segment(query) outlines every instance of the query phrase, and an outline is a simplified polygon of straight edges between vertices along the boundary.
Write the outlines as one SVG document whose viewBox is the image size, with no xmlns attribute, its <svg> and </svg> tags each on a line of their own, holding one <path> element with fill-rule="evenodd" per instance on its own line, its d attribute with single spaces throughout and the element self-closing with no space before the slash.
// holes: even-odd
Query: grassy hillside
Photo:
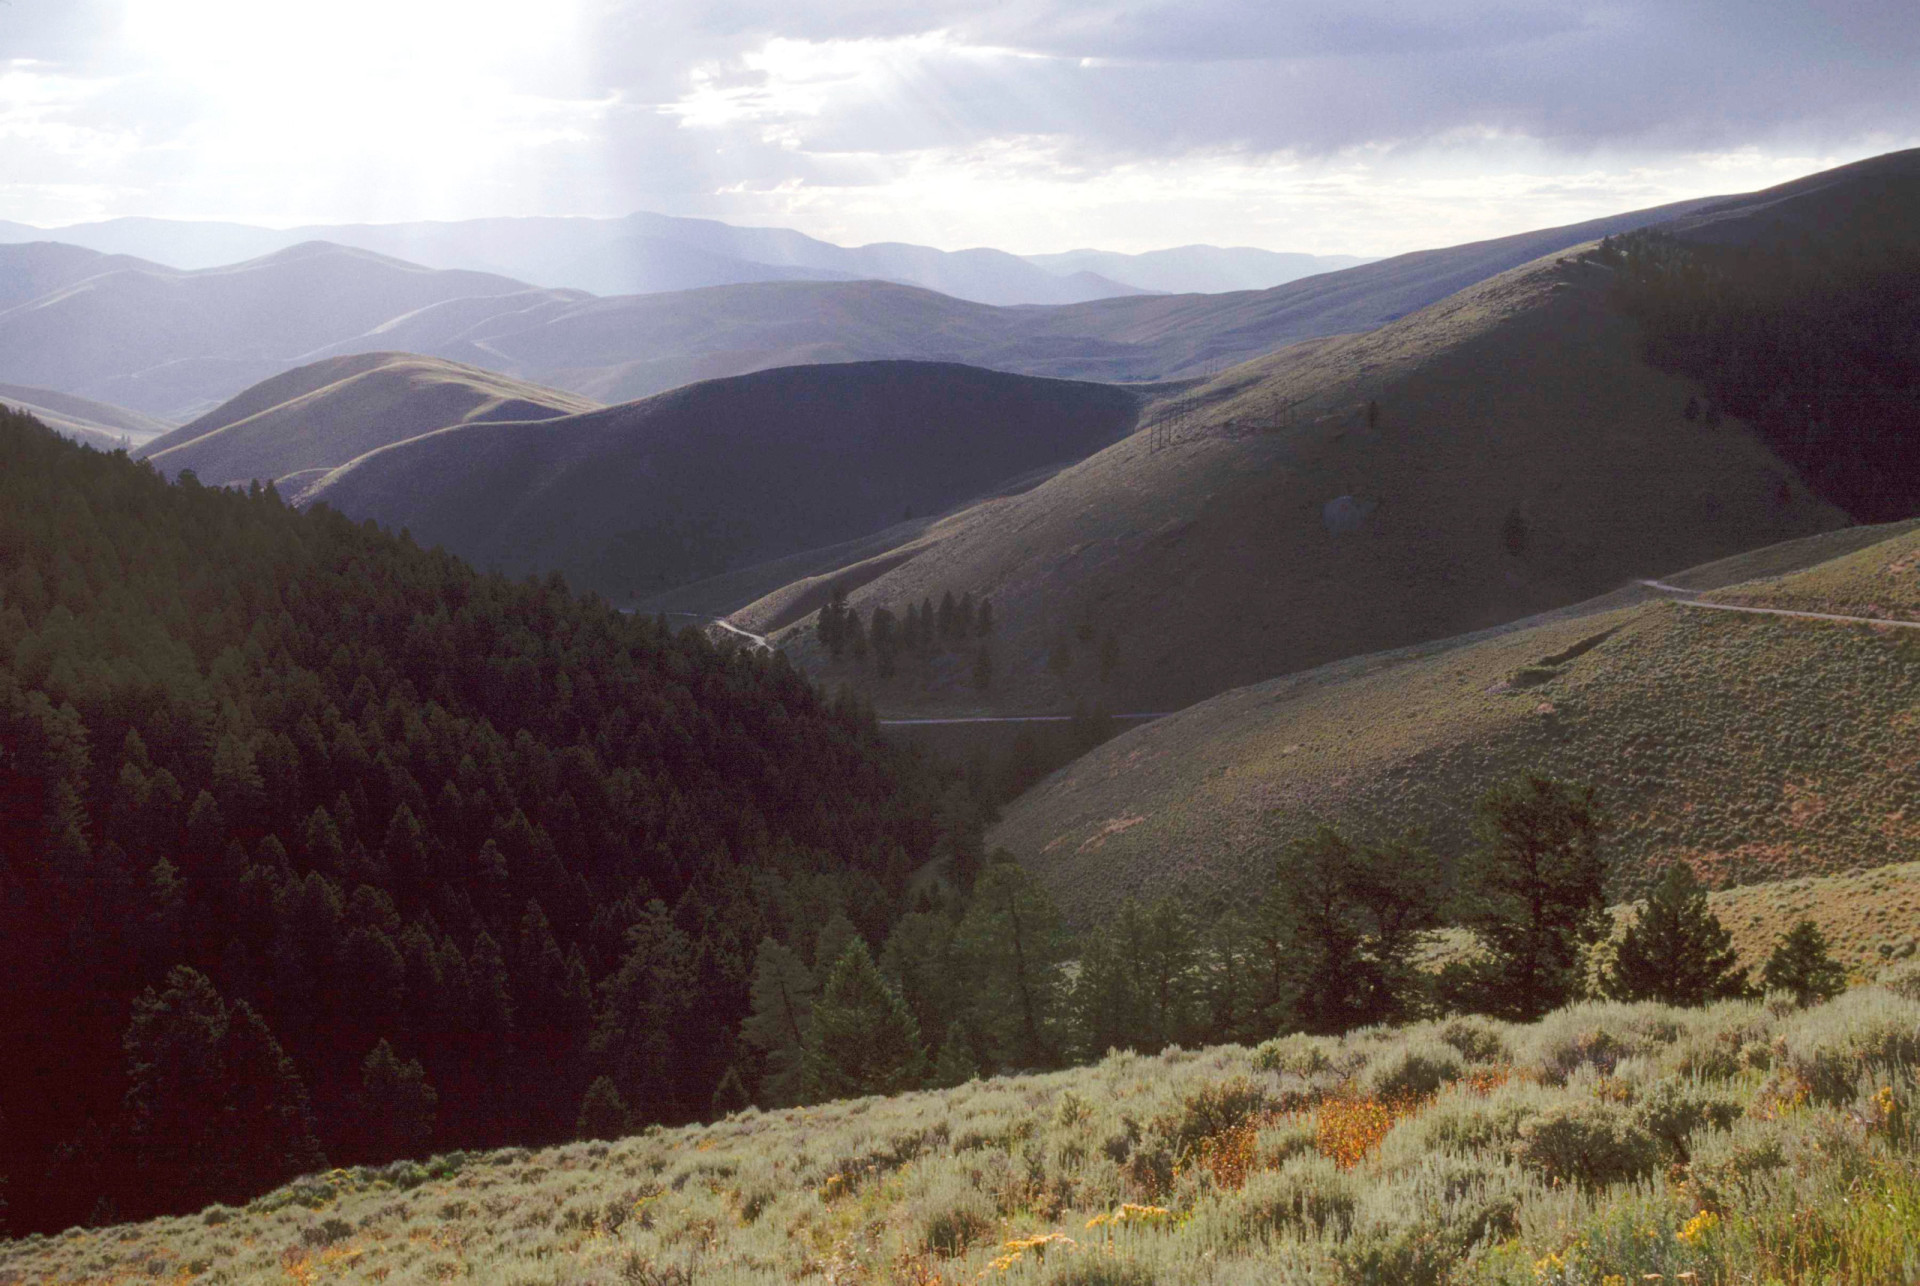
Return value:
<svg viewBox="0 0 1920 1286">
<path fill-rule="evenodd" d="M 491 421 L 533 421 L 598 410 L 597 404 L 577 396 L 534 386 L 470 366 L 400 353 L 382 352 L 332 359 L 300 367 L 247 390 L 216 409 L 149 444 L 140 454 L 168 475 L 191 468 L 205 484 L 218 485 L 283 479 L 306 472 L 310 480 L 379 447 L 451 425 Z"/>
<path fill-rule="evenodd" d="M 915 515 L 937 514 L 1037 467 L 1078 459 L 1120 438 L 1133 427 L 1140 399 L 1130 390 L 923 363 L 867 363 L 779 370 L 698 385 L 636 403 L 537 424 L 468 424 L 374 451 L 337 470 L 302 495 L 353 515 L 373 517 L 477 562 L 515 572 L 562 570 L 577 587 L 592 588 L 623 604 L 738 568 L 868 535 Z"/>
<path fill-rule="evenodd" d="M 965 664 L 869 686 L 882 709 L 1064 710 L 1079 701 L 1120 712 L 1170 710 L 1236 685 L 1349 656 L 1469 631 L 1603 593 L 1626 581 L 1846 523 L 1844 515 L 1810 496 L 1772 454 L 1734 423 L 1712 427 L 1682 414 L 1697 388 L 1642 361 L 1635 326 L 1610 305 L 1606 269 L 1549 258 L 1502 275 L 1369 334 L 1301 345 L 1225 373 L 1192 395 L 1187 415 L 1166 401 L 1145 416 L 1162 429 L 1140 432 L 1022 495 L 957 518 L 923 540 L 908 559 L 844 573 L 860 612 L 966 591 L 993 599 L 998 617 L 991 692 L 975 691 Z M 861 676 L 850 659 L 828 666 L 804 629 L 781 638 L 803 665 L 836 681 Z M 783 592 L 738 614 L 751 629 L 789 625 L 806 602 Z"/>
<path fill-rule="evenodd" d="M 1695 1010 L 1588 1003 L 1522 1027 L 1477 1020 L 1145 1056 L 1121 1052 L 1074 1072 L 970 1082 L 956 1089 L 728 1117 L 714 1124 L 535 1151 L 517 1149 L 315 1174 L 238 1209 L 0 1244 L 0 1283 L 202 1278 L 227 1282 L 634 1282 L 1048 1283 L 1054 1286 L 1228 1284 L 1605 1286 L 1643 1281 L 1865 1286 L 1912 1280 L 1920 1237 L 1920 1176 L 1912 1114 L 1920 1061 L 1920 990 L 1912 974 L 1805 1011 L 1744 1001 Z"/>
<path fill-rule="evenodd" d="M 91 256 L 85 276 L 67 266 L 69 247 L 0 247 L 0 256 L 32 260 L 19 270 L 30 283 L 0 309 L 0 380 L 44 386 L 176 419 L 197 415 L 248 386 L 300 363 L 319 349 L 359 337 L 428 305 L 459 299 L 485 299 L 491 311 L 529 307 L 528 286 L 487 273 L 431 270 L 363 251 L 311 242 L 243 263 L 188 273 L 136 260 Z M 391 349 L 396 345 L 371 341 L 357 347 Z M 35 264 L 51 256 L 62 271 Z M 568 299 L 579 296 L 555 292 L 538 298 Z"/>
<path fill-rule="evenodd" d="M 1623 891 L 1654 865 L 1685 858 L 1711 883 L 1734 884 L 1910 862 L 1920 847 L 1910 816 L 1910 723 L 1920 715 L 1920 632 L 1702 610 L 1663 600 L 1632 605 L 1624 594 L 1530 627 L 1355 659 L 1240 689 L 1113 740 L 1016 801 L 990 839 L 1020 855 L 1080 917 L 1096 917 L 1130 892 L 1177 887 L 1199 904 L 1224 901 L 1261 876 L 1277 845 L 1322 818 L 1372 834 L 1425 826 L 1444 853 L 1464 847 L 1471 801 L 1488 785 L 1523 769 L 1542 770 L 1599 783 Z M 1674 577 L 1711 600 L 1920 619 L 1920 530 L 1907 525 L 1851 530 L 1750 555 Z"/>
<path fill-rule="evenodd" d="M 33 416 L 42 423 L 65 436 L 102 450 L 135 449 L 171 431 L 173 424 L 123 408 L 51 390 L 26 386 L 0 384 L 0 402 Z"/>
</svg>

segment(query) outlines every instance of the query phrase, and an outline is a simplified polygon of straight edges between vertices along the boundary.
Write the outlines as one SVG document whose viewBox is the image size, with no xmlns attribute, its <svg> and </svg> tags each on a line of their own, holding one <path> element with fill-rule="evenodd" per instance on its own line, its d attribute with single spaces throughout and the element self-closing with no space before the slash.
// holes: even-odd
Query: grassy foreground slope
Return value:
<svg viewBox="0 0 1920 1286">
<path fill-rule="evenodd" d="M 1016 853 L 1049 883 L 1064 908 L 1090 918 L 1129 894 L 1177 888 L 1200 904 L 1222 901 L 1263 873 L 1275 846 L 1323 819 L 1367 833 L 1426 826 L 1443 853 L 1461 850 L 1472 800 L 1491 783 L 1528 769 L 1599 780 L 1622 892 L 1653 866 L 1684 857 L 1713 885 L 1780 879 L 1909 861 L 1920 851 L 1920 830 L 1911 816 L 1912 722 L 1920 716 L 1920 631 L 1717 611 L 1620 595 L 1526 628 L 1350 660 L 1237 690 L 1111 741 L 1015 801 L 991 839 Z M 1843 531 L 1737 558 L 1673 577 L 1712 601 L 1920 619 L 1920 529 L 1903 524 Z"/>
<path fill-rule="evenodd" d="M 1623 583 L 1776 541 L 1845 525 L 1845 515 L 1809 495 L 1770 451 L 1731 421 L 1714 428 L 1682 415 L 1695 387 L 1642 361 L 1635 326 L 1609 304 L 1606 269 L 1548 258 L 1497 277 L 1369 334 L 1296 346 L 1224 374 L 1196 394 L 1200 408 L 1181 421 L 1164 405 L 1147 415 L 1164 427 L 1135 434 L 1026 493 L 949 524 L 906 559 L 846 571 L 859 612 L 967 591 L 993 599 L 997 622 L 990 707 L 997 711 L 1062 710 L 1078 700 L 1119 711 L 1170 710 L 1240 684 L 1350 656 L 1461 633 L 1585 599 Z M 871 688 L 881 708 L 958 708 L 983 702 L 959 666 L 942 686 L 900 680 Z M 813 601 L 799 586 L 748 607 L 735 619 L 760 632 L 797 623 Z M 828 667 L 808 628 L 781 636 L 801 664 L 836 681 L 860 675 L 850 661 Z M 1115 635 L 1110 666 L 1100 654 L 1105 634 Z"/>
<path fill-rule="evenodd" d="M 540 423 L 474 423 L 430 433 L 364 455 L 319 480 L 301 498 L 409 530 L 476 563 L 517 573 L 562 570 L 571 583 L 625 602 L 756 563 L 869 535 L 915 515 L 938 514 L 1029 470 L 1082 458 L 1125 435 L 1135 424 L 1141 398 L 1132 390 L 934 363 L 878 362 L 781 369 L 694 385 L 639 402 Z"/>
<path fill-rule="evenodd" d="M 517 1149 L 315 1174 L 237 1209 L 0 1244 L 0 1283 L 163 1280 L 428 1283 L 463 1278 L 488 1283 L 1044 1282 L 1060 1286 L 1297 1283 L 1607 1286 L 1648 1280 L 1873 1286 L 1911 1280 L 1920 1268 L 1920 1179 L 1913 1114 L 1920 1047 L 1920 977 L 1910 972 L 1813 1008 L 1733 1001 L 1702 1010 L 1584 1003 L 1525 1027 L 1474 1020 L 1146 1056 L 1120 1052 L 1089 1068 L 790 1111 L 738 1113 L 714 1124 L 531 1152 Z"/>
<path fill-rule="evenodd" d="M 275 481 L 306 473 L 308 481 L 371 450 L 446 426 L 489 421 L 535 421 L 599 409 L 591 400 L 444 360 L 391 352 L 378 352 L 314 362 L 263 382 L 149 445 L 141 454 L 170 476 L 191 468 L 205 484 L 220 485 Z"/>
</svg>

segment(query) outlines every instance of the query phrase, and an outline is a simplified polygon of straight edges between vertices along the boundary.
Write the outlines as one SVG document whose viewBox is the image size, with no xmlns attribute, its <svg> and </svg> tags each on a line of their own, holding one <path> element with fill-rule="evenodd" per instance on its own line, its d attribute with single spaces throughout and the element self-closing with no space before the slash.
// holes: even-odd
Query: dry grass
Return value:
<svg viewBox="0 0 1920 1286">
<path fill-rule="evenodd" d="M 1722 887 L 1890 866 L 1920 857 L 1920 820 L 1910 807 L 1914 724 L 1920 717 L 1920 632 L 1711 612 L 1651 602 L 1551 621 L 1527 629 L 1357 659 L 1238 690 L 1113 740 L 1018 799 L 989 840 L 1011 849 L 1051 884 L 1061 905 L 1089 923 L 1148 881 L 1207 906 L 1258 885 L 1276 846 L 1323 818 L 1364 834 L 1425 825 L 1442 853 L 1466 846 L 1473 800 L 1492 783 L 1537 769 L 1600 785 L 1624 898 L 1649 871 L 1676 858 L 1691 861 L 1710 884 Z M 1904 524 L 1878 542 L 1802 572 L 1711 596 L 1801 604 L 1818 594 L 1897 605 L 1919 579 L 1920 533 Z M 1874 929 L 1868 952 L 1920 930 L 1901 889 L 1847 914 Z M 1767 552 L 1698 574 L 1690 584 L 1717 585 L 1785 557 Z M 1753 907 L 1726 918 L 1743 942 L 1776 932 L 1776 918 Z M 1797 559 L 1858 545 L 1864 534 L 1849 532 L 1789 552 Z M 1146 819 L 1086 850 L 1084 843 L 1121 815 Z"/>
<path fill-rule="evenodd" d="M 966 589 L 991 596 L 1005 625 L 996 644 L 994 690 L 984 702 L 959 671 L 876 683 L 849 664 L 826 666 L 803 631 L 781 638 L 798 661 L 830 680 L 865 683 L 882 710 L 1066 709 L 1077 699 L 1119 710 L 1167 710 L 1239 685 L 1333 660 L 1480 628 L 1604 593 L 1629 580 L 1845 524 L 1842 516 L 1791 482 L 1780 503 L 1781 465 L 1734 424 L 1711 431 L 1681 418 L 1691 387 L 1640 362 L 1634 329 L 1605 305 L 1602 270 L 1544 260 L 1492 279 L 1370 333 L 1298 346 L 1226 372 L 1200 392 L 1208 406 L 1171 447 L 1153 451 L 1156 434 L 1140 432 L 1025 493 L 955 521 L 852 594 L 860 611 Z M 1046 668 L 1047 656 L 1087 618 L 1118 635 L 1119 666 L 1103 681 L 1097 644 L 1079 647 L 1064 678 Z M 1322 506 L 1342 494 L 1378 503 L 1359 532 L 1335 537 L 1323 525 Z M 788 616 L 786 596 L 774 595 L 739 614 L 753 628 Z M 1517 509 L 1529 533 L 1518 556 L 1503 547 L 1503 523 Z M 1367 401 L 1379 402 L 1379 424 L 1368 426 Z"/>
<path fill-rule="evenodd" d="M 240 1209 L 0 1243 L 0 1283 L 608 1283 L 1117 1283 L 1606 1283 L 1647 1279 L 1873 1285 L 1903 1279 L 1920 1238 L 1920 1176 L 1912 1124 L 1920 1003 L 1870 987 L 1808 1012 L 1744 1002 L 1685 1012 L 1651 1005 L 1580 1005 L 1530 1026 L 1456 1024 L 1142 1056 L 1118 1054 L 1078 1071 L 971 1083 L 956 1090 L 735 1116 L 714 1124 L 534 1152 L 515 1150 L 311 1176 Z M 1450 1070 L 1433 1091 L 1384 1097 L 1364 1087 L 1393 1081 L 1421 1057 Z M 1446 1041 L 1491 1058 L 1433 1060 Z"/>
</svg>

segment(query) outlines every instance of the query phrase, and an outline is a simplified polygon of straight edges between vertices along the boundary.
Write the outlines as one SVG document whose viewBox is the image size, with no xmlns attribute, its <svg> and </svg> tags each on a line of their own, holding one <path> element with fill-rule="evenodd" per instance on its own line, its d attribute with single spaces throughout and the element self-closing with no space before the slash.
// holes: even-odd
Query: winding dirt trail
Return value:
<svg viewBox="0 0 1920 1286">
<path fill-rule="evenodd" d="M 1641 579 L 1636 583 L 1671 594 L 1682 596 L 1670 600 L 1679 606 L 1702 610 L 1710 610 L 1900 628 L 1920 629 L 1920 621 L 1865 617 L 1787 609 L 1728 604 L 1699 601 L 1696 596 L 1706 591 L 1692 590 L 1658 581 Z"/>
</svg>

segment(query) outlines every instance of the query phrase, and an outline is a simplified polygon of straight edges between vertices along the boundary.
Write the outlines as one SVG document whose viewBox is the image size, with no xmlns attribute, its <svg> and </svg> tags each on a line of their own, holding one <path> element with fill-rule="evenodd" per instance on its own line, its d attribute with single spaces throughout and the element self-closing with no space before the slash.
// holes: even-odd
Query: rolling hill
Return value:
<svg viewBox="0 0 1920 1286">
<path fill-rule="evenodd" d="M 182 419 L 201 412 L 250 385 L 301 363 L 310 352 L 359 336 L 429 305 L 461 299 L 482 312 L 521 309 L 537 299 L 568 299 L 500 276 L 462 271 L 433 271 L 367 252 L 320 244 L 303 245 L 241 264 L 189 272 L 42 243 L 0 249 L 0 275 L 9 301 L 0 315 L 0 380 L 45 387 L 118 404 L 152 415 Z M 360 349 L 392 347 L 366 340 Z"/>
<path fill-rule="evenodd" d="M 611 403 L 640 398 L 689 382 L 790 365 L 886 359 L 954 362 L 1034 375 L 1123 382 L 1197 376 L 1302 339 L 1374 328 L 1501 271 L 1597 237 L 1657 222 L 1708 204 L 1689 202 L 1540 232 L 1408 255 L 1298 280 L 1266 291 L 1115 298 L 1055 307 L 993 307 L 890 281 L 764 282 L 675 293 L 571 301 L 552 299 L 518 311 L 479 311 L 460 303 L 421 311 L 371 336 L 337 345 L 336 353 L 377 346 L 440 356 L 497 370 Z"/>
<path fill-rule="evenodd" d="M 1097 916 L 1129 893 L 1179 892 L 1205 905 L 1263 876 L 1274 847 L 1323 820 L 1374 835 L 1424 826 L 1441 852 L 1459 852 L 1479 792 L 1525 770 L 1599 784 L 1620 891 L 1629 892 L 1657 864 L 1685 858 L 1713 885 L 1792 879 L 1915 860 L 1920 836 L 1910 815 L 1911 727 L 1920 714 L 1920 631 L 1691 607 L 1639 586 L 1517 628 L 1349 660 L 1235 690 L 1108 742 L 1014 802 L 989 840 L 1015 852 L 1081 917 Z M 1756 551 L 1668 577 L 1701 601 L 1920 621 L 1920 523 L 1850 529 Z"/>
<path fill-rule="evenodd" d="M 1117 711 L 1168 710 L 1247 682 L 1345 657 L 1473 630 L 1593 596 L 1625 581 L 1847 523 L 1844 514 L 1812 497 L 1771 453 L 1733 423 L 1712 429 L 1682 416 L 1693 386 L 1642 361 L 1633 325 L 1607 303 L 1608 272 L 1590 263 L 1546 260 L 1503 275 L 1369 334 L 1300 345 L 1230 371 L 1180 401 L 1149 410 L 1150 427 L 1023 494 L 957 517 L 907 551 L 835 573 L 861 611 L 969 591 L 997 605 L 993 690 L 983 699 L 960 669 L 872 688 L 883 709 L 1048 711 L 1083 702 Z M 823 581 L 790 586 L 735 615 L 747 628 L 780 636 L 796 657 L 825 676 L 859 678 L 848 660 L 825 667 L 817 641 L 793 627 L 821 601 Z"/>
<path fill-rule="evenodd" d="M 1866 475 L 1866 441 L 1815 408 L 1812 422 L 1766 409 L 1801 385 L 1769 382 L 1794 361 L 1742 362 L 1738 389 L 1703 364 L 1703 356 L 1735 355 L 1783 328 L 1834 316 L 1866 347 L 1852 361 L 1897 373 L 1911 368 L 1909 331 L 1874 310 L 1906 289 L 1920 153 L 1907 151 L 1687 213 L 1630 265 L 1614 244 L 1539 258 L 1370 332 L 1290 346 L 1150 407 L 1143 431 L 1022 495 L 955 518 L 880 562 L 833 569 L 774 593 L 737 615 L 742 625 L 780 638 L 815 671 L 862 682 L 889 712 L 1061 712 L 1077 702 L 1121 712 L 1167 711 L 1235 686 L 1351 656 L 1470 631 L 1597 595 L 1629 580 L 1848 523 L 1855 510 L 1818 457 L 1848 461 L 1847 477 Z M 977 691 L 964 658 L 876 683 L 793 628 L 822 602 L 829 582 L 853 587 L 856 610 L 893 609 L 949 592 L 991 597 L 998 610 L 990 695 Z M 1658 273 L 1641 265 L 1663 245 L 1675 277 L 1691 281 L 1684 239 L 1703 229 L 1757 248 L 1716 278 L 1740 287 L 1728 323 L 1714 322 L 1712 289 L 1667 310 Z M 1830 247 L 1809 233 L 1825 209 L 1836 241 L 1864 243 L 1768 299 L 1766 267 L 1827 260 Z M 1915 402 L 1893 374 L 1853 420 L 1892 433 Z M 1723 412 L 1737 406 L 1764 418 L 1764 434 Z M 1377 264 L 1296 284 L 1330 283 L 1390 266 Z M 1896 434 L 1867 463 L 1903 459 Z"/>
<path fill-rule="evenodd" d="M 991 248 L 949 251 L 894 242 L 844 248 L 785 228 L 739 227 L 712 220 L 637 213 L 621 218 L 501 218 L 375 225 L 312 225 L 282 230 L 228 223 L 129 218 L 49 229 L 0 225 L 0 241 L 57 240 L 102 251 L 133 254 L 188 268 L 210 267 L 267 255 L 304 242 L 326 241 L 445 269 L 466 269 L 506 275 L 554 288 L 577 288 L 604 295 L 652 293 L 758 281 L 878 279 L 904 283 L 983 303 L 1003 305 L 1072 303 L 1153 289 L 1100 276 L 1082 265 L 1051 267 Z"/>
<path fill-rule="evenodd" d="M 173 426 L 167 422 L 119 407 L 50 390 L 18 385 L 0 384 L 0 403 L 31 415 L 58 433 L 102 450 L 136 449 L 172 430 Z"/>
<path fill-rule="evenodd" d="M 1274 252 L 1255 248 L 1191 245 L 1132 254 L 1088 249 L 1027 256 L 1028 261 L 1057 272 L 1088 271 L 1149 291 L 1173 294 L 1263 290 L 1311 275 L 1358 266 L 1374 260 L 1365 257 Z"/>
<path fill-rule="evenodd" d="M 370 451 L 319 480 L 298 497 L 410 530 L 417 539 L 512 573 L 563 571 L 571 583 L 626 603 L 753 564 L 861 537 L 965 503 L 1024 473 L 1084 457 L 1131 431 L 1141 402 L 1138 393 L 1107 386 L 1032 378 L 952 365 L 884 362 L 789 368 L 698 384 L 636 403 L 535 423 L 467 423 Z"/>
<path fill-rule="evenodd" d="M 598 410 L 592 401 L 445 361 L 397 353 L 371 353 L 314 363 L 262 382 L 194 421 L 149 444 L 141 454 L 170 476 L 191 468 L 204 484 L 222 485 L 271 480 L 301 485 L 376 448 L 447 426 L 487 421 L 532 421 Z"/>
</svg>

